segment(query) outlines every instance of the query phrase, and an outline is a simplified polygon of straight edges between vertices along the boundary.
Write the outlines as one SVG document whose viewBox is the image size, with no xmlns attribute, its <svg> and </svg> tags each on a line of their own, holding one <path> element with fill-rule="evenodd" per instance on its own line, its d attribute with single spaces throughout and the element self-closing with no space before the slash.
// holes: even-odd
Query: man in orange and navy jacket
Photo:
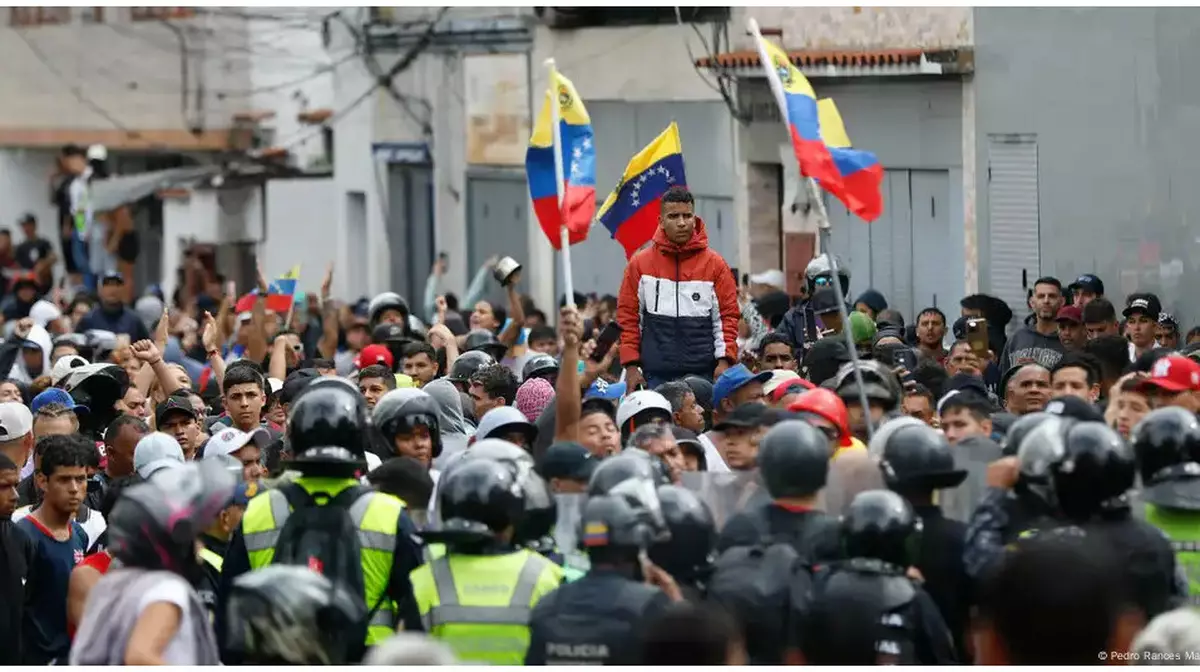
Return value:
<svg viewBox="0 0 1200 672">
<path fill-rule="evenodd" d="M 644 382 L 651 387 L 692 374 L 712 379 L 737 361 L 737 335 L 740 316 L 735 279 L 723 258 L 708 247 L 708 237 L 702 220 L 695 215 L 694 198 L 685 187 L 674 186 L 662 196 L 659 224 L 651 245 L 633 255 L 627 266 L 618 298 L 617 321 L 621 329 L 620 360 L 625 369 L 628 390 Z"/>
</svg>

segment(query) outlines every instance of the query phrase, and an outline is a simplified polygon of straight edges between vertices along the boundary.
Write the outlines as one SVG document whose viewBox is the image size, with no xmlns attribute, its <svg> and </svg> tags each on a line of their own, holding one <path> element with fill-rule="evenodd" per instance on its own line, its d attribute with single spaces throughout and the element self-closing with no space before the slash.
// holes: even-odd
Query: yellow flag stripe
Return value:
<svg viewBox="0 0 1200 672">
<path fill-rule="evenodd" d="M 549 147 L 553 145 L 553 134 L 551 126 L 551 100 L 556 101 L 559 106 L 559 119 L 569 125 L 590 125 L 590 117 L 573 83 L 559 72 L 553 70 L 550 74 L 550 83 L 531 135 L 530 145 L 536 147 Z"/>
</svg>

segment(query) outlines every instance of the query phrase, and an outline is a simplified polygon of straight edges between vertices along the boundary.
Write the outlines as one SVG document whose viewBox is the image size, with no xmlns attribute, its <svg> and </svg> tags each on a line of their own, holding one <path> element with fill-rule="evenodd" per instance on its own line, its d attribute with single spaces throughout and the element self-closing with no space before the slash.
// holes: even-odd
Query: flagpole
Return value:
<svg viewBox="0 0 1200 672">
<path fill-rule="evenodd" d="M 556 189 L 560 221 L 562 223 L 565 182 L 565 174 L 562 155 L 562 141 L 560 123 L 560 107 L 554 87 L 556 68 L 554 58 L 547 58 L 544 63 L 548 70 L 550 98 L 550 102 Z M 567 305 L 575 308 L 573 285 L 573 279 L 570 254 L 569 231 L 563 223 L 560 227 L 560 240 L 564 281 L 564 291 Z"/>
<path fill-rule="evenodd" d="M 832 283 L 836 295 L 838 311 L 843 325 L 842 331 L 858 389 L 859 402 L 862 406 L 869 440 L 874 437 L 874 428 L 871 419 L 871 413 L 856 347 L 852 336 L 849 317 L 834 255 L 829 252 L 830 247 L 831 227 L 823 199 L 816 181 L 810 177 L 802 177 L 810 202 L 815 204 L 818 221 L 820 250 L 828 261 L 832 275 Z M 784 123 L 788 123 L 787 109 L 783 87 L 778 74 L 774 71 L 770 56 L 765 47 L 762 35 L 756 20 L 752 17 L 747 20 L 747 28 L 755 38 L 755 44 L 765 69 L 770 73 L 767 78 Z"/>
</svg>

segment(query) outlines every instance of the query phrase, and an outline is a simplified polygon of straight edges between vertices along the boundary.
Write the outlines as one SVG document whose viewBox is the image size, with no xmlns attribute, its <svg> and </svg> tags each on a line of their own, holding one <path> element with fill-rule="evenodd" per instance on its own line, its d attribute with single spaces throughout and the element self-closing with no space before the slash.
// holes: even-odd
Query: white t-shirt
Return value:
<svg viewBox="0 0 1200 672">
<path fill-rule="evenodd" d="M 87 521 L 82 523 L 81 526 L 87 535 L 89 547 L 94 544 L 106 528 L 106 522 L 102 514 L 97 510 L 91 510 Z M 31 505 L 26 505 L 15 510 L 12 517 L 12 522 L 15 523 L 27 516 L 31 513 L 32 509 Z"/>
<path fill-rule="evenodd" d="M 142 595 L 138 607 L 140 616 L 150 605 L 161 602 L 176 605 L 180 611 L 180 621 L 178 630 L 163 651 L 163 660 L 168 665 L 195 665 L 197 661 L 196 641 L 188 634 L 194 631 L 195 626 L 192 622 L 190 602 L 192 589 L 188 583 L 180 577 L 172 575 L 167 577 Z"/>
<path fill-rule="evenodd" d="M 699 434 L 697 438 L 703 447 L 706 461 L 706 471 L 711 472 L 729 472 L 730 470 L 709 435 L 710 433 L 715 434 L 715 430 L 710 432 Z"/>
</svg>

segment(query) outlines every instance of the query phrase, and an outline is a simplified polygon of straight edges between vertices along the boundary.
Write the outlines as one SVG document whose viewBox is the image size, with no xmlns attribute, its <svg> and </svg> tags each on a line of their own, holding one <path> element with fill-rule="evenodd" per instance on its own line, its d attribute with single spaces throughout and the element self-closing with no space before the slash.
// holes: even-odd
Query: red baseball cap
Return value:
<svg viewBox="0 0 1200 672">
<path fill-rule="evenodd" d="M 1067 321 L 1079 324 L 1083 323 L 1082 315 L 1082 311 L 1078 306 L 1072 305 L 1067 306 L 1063 306 L 1058 312 L 1056 316 L 1056 321 Z"/>
<path fill-rule="evenodd" d="M 1149 377 L 1142 380 L 1138 387 L 1144 391 L 1151 386 L 1171 392 L 1200 391 L 1200 364 L 1190 358 L 1178 355 L 1171 355 L 1155 361 Z"/>
<path fill-rule="evenodd" d="M 384 364 L 390 369 L 394 367 L 394 358 L 387 346 L 380 344 L 373 344 L 365 347 L 355 359 L 355 367 L 360 370 L 369 366 L 377 364 Z"/>
</svg>

